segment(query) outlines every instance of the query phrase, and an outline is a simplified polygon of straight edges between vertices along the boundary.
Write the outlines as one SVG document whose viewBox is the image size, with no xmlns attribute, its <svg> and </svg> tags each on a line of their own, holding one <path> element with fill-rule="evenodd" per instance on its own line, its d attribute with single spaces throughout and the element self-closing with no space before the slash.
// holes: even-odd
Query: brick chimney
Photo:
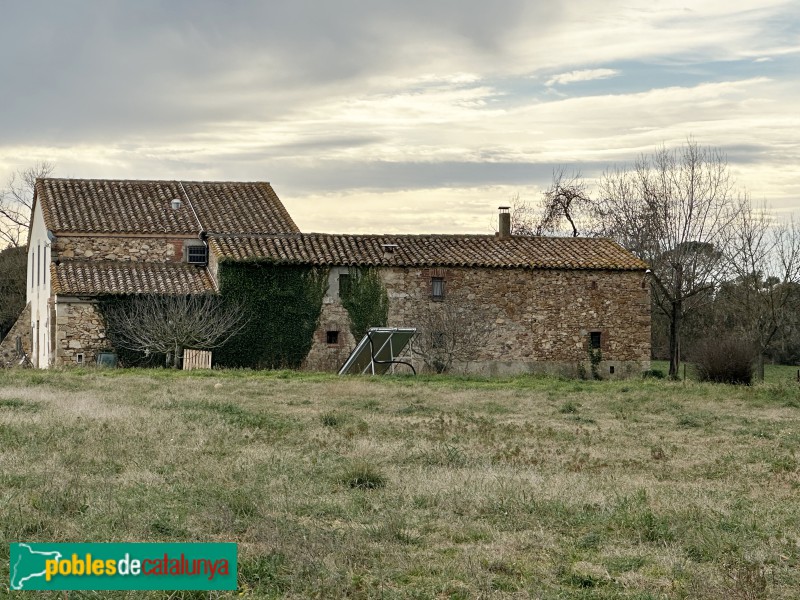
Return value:
<svg viewBox="0 0 800 600">
<path fill-rule="evenodd" d="M 511 236 L 511 222 L 510 207 L 506 206 L 499 206 L 499 229 L 498 236 L 501 238 L 507 238 Z"/>
</svg>

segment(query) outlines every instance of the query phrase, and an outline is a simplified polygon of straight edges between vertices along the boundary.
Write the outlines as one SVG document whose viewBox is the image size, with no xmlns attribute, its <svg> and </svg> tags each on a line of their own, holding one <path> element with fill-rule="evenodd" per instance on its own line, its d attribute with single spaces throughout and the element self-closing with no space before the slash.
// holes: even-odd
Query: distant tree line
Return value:
<svg viewBox="0 0 800 600">
<path fill-rule="evenodd" d="M 26 271 L 27 259 L 26 246 L 20 247 L 9 247 L 0 251 L 0 341 L 4 338 L 26 306 Z"/>
<path fill-rule="evenodd" d="M 670 149 L 664 146 L 628 165 L 610 167 L 597 182 L 587 182 L 578 173 L 569 175 L 564 168 L 555 171 L 551 185 L 537 203 L 512 198 L 512 232 L 521 235 L 541 235 L 602 236 L 614 239 L 648 263 L 653 305 L 653 357 L 670 359 L 670 376 L 677 377 L 680 361 L 698 351 L 706 338 L 731 341 L 750 350 L 762 379 L 765 360 L 797 364 L 800 358 L 800 225 L 793 220 L 779 218 L 763 205 L 756 205 L 745 191 L 738 189 L 732 179 L 725 156 L 720 150 L 701 146 L 690 138 L 682 147 Z"/>
</svg>

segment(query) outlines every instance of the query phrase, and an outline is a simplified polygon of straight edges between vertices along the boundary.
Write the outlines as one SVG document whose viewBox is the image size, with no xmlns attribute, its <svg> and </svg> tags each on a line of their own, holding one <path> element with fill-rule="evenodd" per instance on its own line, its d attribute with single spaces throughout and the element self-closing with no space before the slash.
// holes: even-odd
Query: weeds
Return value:
<svg viewBox="0 0 800 600">
<path fill-rule="evenodd" d="M 795 597 L 800 585 L 796 532 L 800 418 L 794 381 L 735 387 L 689 382 L 679 385 L 654 379 L 579 382 L 542 377 L 341 378 L 285 372 L 214 371 L 197 377 L 185 373 L 86 369 L 72 372 L 0 372 L 0 537 L 6 540 L 236 541 L 239 545 L 239 590 L 212 594 L 215 599 L 300 597 L 351 598 L 513 597 L 650 599 L 681 598 L 748 600 Z M 0 549 L 0 580 L 8 577 L 8 545 Z M 173 593 L 175 599 L 209 596 Z M 131 595 L 108 593 L 109 600 Z"/>
<path fill-rule="evenodd" d="M 340 477 L 339 481 L 351 488 L 369 490 L 381 488 L 385 486 L 387 482 L 387 478 L 379 468 L 365 461 L 357 461 L 347 468 Z"/>
</svg>

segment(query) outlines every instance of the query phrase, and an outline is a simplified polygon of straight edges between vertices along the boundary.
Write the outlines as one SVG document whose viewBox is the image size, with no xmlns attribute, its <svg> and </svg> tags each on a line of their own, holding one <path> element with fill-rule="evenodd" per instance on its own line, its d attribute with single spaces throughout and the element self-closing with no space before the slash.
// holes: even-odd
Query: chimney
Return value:
<svg viewBox="0 0 800 600">
<path fill-rule="evenodd" d="M 381 245 L 383 252 L 383 258 L 387 260 L 393 258 L 395 250 L 399 247 L 395 244 L 386 243 Z"/>
<path fill-rule="evenodd" d="M 507 238 L 511 236 L 511 225 L 510 206 L 499 206 L 499 232 L 498 234 L 500 238 Z"/>
</svg>

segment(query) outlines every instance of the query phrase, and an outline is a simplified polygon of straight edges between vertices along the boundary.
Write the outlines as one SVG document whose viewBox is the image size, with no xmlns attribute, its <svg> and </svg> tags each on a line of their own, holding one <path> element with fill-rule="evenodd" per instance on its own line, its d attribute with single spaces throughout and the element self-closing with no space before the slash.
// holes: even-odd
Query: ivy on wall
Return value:
<svg viewBox="0 0 800 600">
<path fill-rule="evenodd" d="M 220 263 L 219 272 L 220 293 L 224 301 L 245 311 L 249 319 L 247 326 L 214 353 L 214 364 L 226 367 L 266 368 L 299 368 L 310 350 L 321 312 L 323 298 L 327 288 L 328 270 L 306 266 L 277 265 L 268 261 L 247 261 L 239 262 L 225 261 Z"/>
<path fill-rule="evenodd" d="M 356 341 L 361 340 L 370 327 L 386 327 L 388 320 L 388 296 L 377 270 L 373 268 L 351 268 L 347 285 L 340 291 L 341 301 L 350 318 L 350 329 Z"/>
</svg>

